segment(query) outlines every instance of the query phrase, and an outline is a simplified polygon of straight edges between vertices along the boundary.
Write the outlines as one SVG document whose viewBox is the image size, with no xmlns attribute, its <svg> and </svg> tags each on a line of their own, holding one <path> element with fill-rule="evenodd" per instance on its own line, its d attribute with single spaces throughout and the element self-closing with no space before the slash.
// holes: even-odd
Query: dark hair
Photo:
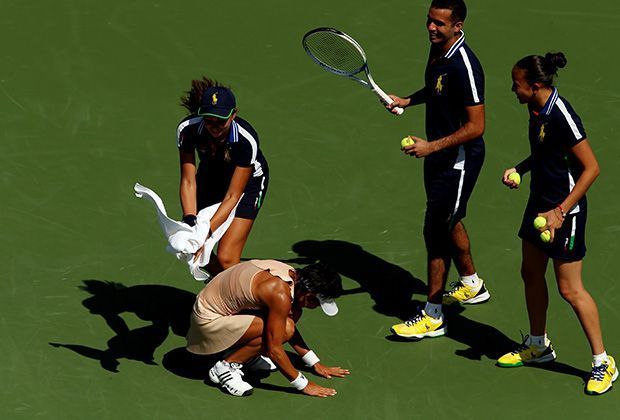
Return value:
<svg viewBox="0 0 620 420">
<path fill-rule="evenodd" d="M 452 14 L 452 22 L 464 22 L 466 18 L 467 14 L 467 8 L 463 0 L 433 0 L 430 7 L 438 9 L 447 9 L 451 10 Z"/>
<path fill-rule="evenodd" d="M 566 66 L 567 62 L 565 55 L 561 52 L 554 53 L 548 52 L 545 56 L 533 55 L 527 56 L 518 61 L 514 66 L 525 71 L 525 78 L 529 84 L 540 83 L 547 87 L 549 87 L 553 85 L 554 78 L 557 74 L 558 69 Z"/>
<path fill-rule="evenodd" d="M 223 85 L 217 81 L 204 76 L 198 80 L 192 80 L 191 87 L 189 91 L 185 92 L 185 95 L 181 97 L 181 105 L 188 110 L 190 114 L 196 114 L 201 104 L 202 96 L 203 91 L 209 87 L 215 86 L 218 87 L 223 87 Z"/>
<path fill-rule="evenodd" d="M 301 289 L 309 292 L 316 293 L 328 298 L 336 298 L 342 294 L 342 283 L 340 275 L 326 264 L 322 262 L 318 262 L 295 270 L 297 275 L 297 284 Z"/>
</svg>

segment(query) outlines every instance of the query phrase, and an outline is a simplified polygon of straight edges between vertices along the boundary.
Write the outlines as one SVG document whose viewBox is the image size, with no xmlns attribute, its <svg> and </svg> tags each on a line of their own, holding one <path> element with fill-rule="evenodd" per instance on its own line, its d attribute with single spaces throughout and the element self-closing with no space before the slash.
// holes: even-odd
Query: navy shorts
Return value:
<svg viewBox="0 0 620 420">
<path fill-rule="evenodd" d="M 424 226 L 424 236 L 427 250 L 431 256 L 443 256 L 452 254 L 452 247 L 450 239 L 450 233 L 456 224 L 466 216 L 468 202 L 480 173 L 484 159 L 484 150 L 483 148 L 476 153 L 468 154 L 453 166 L 443 167 L 436 165 L 424 165 L 424 177 L 427 199 Z"/>
<path fill-rule="evenodd" d="M 522 239 L 526 240 L 545 252 L 549 258 L 556 260 L 571 261 L 581 261 L 586 255 L 585 230 L 587 218 L 587 204 L 584 202 L 580 204 L 578 213 L 567 215 L 563 223 L 561 228 L 555 231 L 554 240 L 549 243 L 544 243 L 540 238 L 540 231 L 534 228 L 533 223 L 538 214 L 551 210 L 550 208 L 544 208 L 538 207 L 528 202 L 518 235 Z"/>
<path fill-rule="evenodd" d="M 236 209 L 235 217 L 246 219 L 255 220 L 263 203 L 268 188 L 269 178 L 268 168 L 264 165 L 262 175 L 257 177 L 251 177 L 244 191 L 244 194 Z M 221 202 L 228 188 L 228 183 L 220 183 L 220 185 L 215 185 L 211 183 L 207 186 L 198 179 L 197 198 L 198 211 L 215 203 Z"/>
</svg>

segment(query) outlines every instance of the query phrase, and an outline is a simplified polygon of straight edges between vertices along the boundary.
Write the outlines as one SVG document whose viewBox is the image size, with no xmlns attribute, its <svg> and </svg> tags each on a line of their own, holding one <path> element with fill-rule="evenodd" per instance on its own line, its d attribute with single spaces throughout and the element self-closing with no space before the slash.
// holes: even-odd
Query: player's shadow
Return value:
<svg viewBox="0 0 620 420">
<path fill-rule="evenodd" d="M 115 335 L 107 341 L 107 348 L 100 349 L 78 344 L 48 343 L 52 346 L 66 348 L 86 357 L 97 360 L 104 369 L 113 372 L 118 372 L 119 360 L 124 359 L 136 360 L 150 365 L 155 365 L 154 352 L 166 339 L 170 330 L 178 336 L 185 337 L 189 328 L 189 320 L 195 297 L 194 293 L 164 285 L 140 285 L 127 287 L 119 283 L 92 279 L 84 281 L 79 288 L 90 294 L 82 303 L 91 313 L 102 317 Z M 130 329 L 121 315 L 125 313 L 131 313 L 150 324 L 143 327 Z"/>
<path fill-rule="evenodd" d="M 464 308 L 457 304 L 443 306 L 444 316 L 448 327 L 446 336 L 451 339 L 467 346 L 463 349 L 456 350 L 455 354 L 470 360 L 481 360 L 483 356 L 491 360 L 496 360 L 503 355 L 514 350 L 520 343 L 516 342 L 494 327 L 468 318 L 463 315 Z M 526 365 L 530 367 L 542 369 L 564 374 L 576 376 L 583 379 L 589 373 L 561 362 L 554 361 L 550 363 Z M 401 342 L 410 342 L 415 340 L 406 339 L 393 335 L 385 337 L 390 341 Z M 419 308 L 425 304 L 419 301 L 414 301 L 413 304 Z"/>
<path fill-rule="evenodd" d="M 300 256 L 287 262 L 308 263 L 319 261 L 325 262 L 341 274 L 359 283 L 360 287 L 355 289 L 345 291 L 345 294 L 360 293 L 364 292 L 368 293 L 375 303 L 374 309 L 382 314 L 404 318 L 410 313 L 410 304 L 413 293 L 426 295 L 426 284 L 406 270 L 364 250 L 360 245 L 340 240 L 304 240 L 294 244 L 292 249 Z"/>
</svg>

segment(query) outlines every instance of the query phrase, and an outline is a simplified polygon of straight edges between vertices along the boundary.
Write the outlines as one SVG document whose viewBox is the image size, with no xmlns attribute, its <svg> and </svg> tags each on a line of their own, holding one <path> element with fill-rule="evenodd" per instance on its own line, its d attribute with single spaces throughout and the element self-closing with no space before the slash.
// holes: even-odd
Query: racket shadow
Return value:
<svg viewBox="0 0 620 420">
<path fill-rule="evenodd" d="M 404 319 L 409 315 L 412 294 L 426 294 L 427 288 L 425 283 L 400 266 L 391 263 L 364 250 L 360 245 L 340 240 L 305 240 L 295 243 L 291 248 L 300 256 L 284 262 L 303 263 L 309 263 L 320 261 L 326 263 L 342 275 L 347 277 L 359 284 L 358 288 L 346 290 L 344 294 L 368 293 L 375 303 L 373 309 L 379 313 Z"/>
</svg>

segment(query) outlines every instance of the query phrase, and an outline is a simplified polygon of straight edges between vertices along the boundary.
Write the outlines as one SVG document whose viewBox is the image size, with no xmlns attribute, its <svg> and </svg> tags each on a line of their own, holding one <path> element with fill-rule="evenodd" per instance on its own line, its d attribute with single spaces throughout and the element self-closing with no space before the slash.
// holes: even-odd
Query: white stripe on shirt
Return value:
<svg viewBox="0 0 620 420">
<path fill-rule="evenodd" d="M 576 139 L 578 140 L 583 138 L 583 136 L 580 132 L 576 124 L 562 100 L 558 96 L 556 104 L 564 116 L 572 131 Z"/>
<path fill-rule="evenodd" d="M 180 147 L 181 145 L 180 136 L 182 131 L 189 125 L 198 123 L 202 122 L 203 118 L 202 116 L 198 117 L 195 117 L 184 121 L 179 124 L 177 130 L 177 146 Z"/>
<path fill-rule="evenodd" d="M 467 53 L 462 46 L 459 50 L 463 59 L 465 65 L 467 69 L 469 79 L 473 97 L 475 103 L 479 103 L 480 101 L 475 83 L 473 72 Z"/>
</svg>

